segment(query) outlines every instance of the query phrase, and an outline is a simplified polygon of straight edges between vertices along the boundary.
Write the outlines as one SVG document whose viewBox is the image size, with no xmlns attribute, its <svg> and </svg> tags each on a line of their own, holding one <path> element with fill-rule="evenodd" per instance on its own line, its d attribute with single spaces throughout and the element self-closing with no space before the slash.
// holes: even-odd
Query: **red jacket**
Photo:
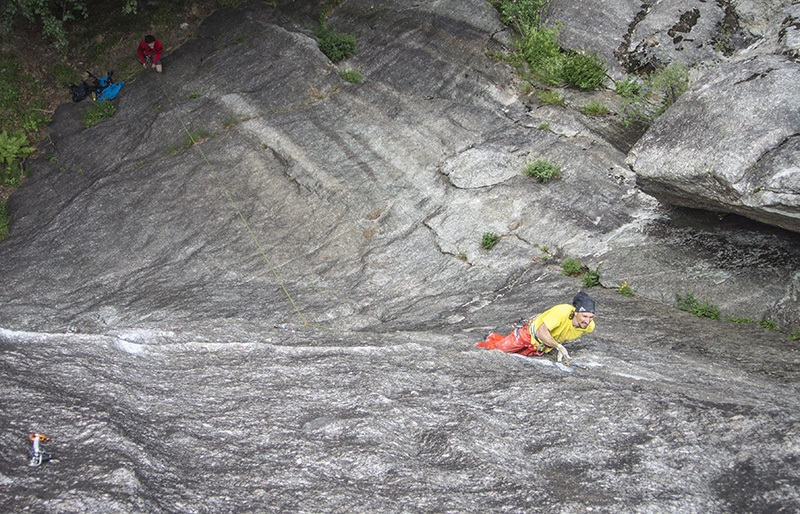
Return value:
<svg viewBox="0 0 800 514">
<path fill-rule="evenodd" d="M 146 42 L 142 40 L 137 50 L 139 58 L 142 64 L 144 64 L 147 56 L 153 56 L 152 63 L 158 63 L 160 59 L 162 51 L 162 43 L 158 40 L 155 41 L 154 48 L 151 49 Z"/>
</svg>

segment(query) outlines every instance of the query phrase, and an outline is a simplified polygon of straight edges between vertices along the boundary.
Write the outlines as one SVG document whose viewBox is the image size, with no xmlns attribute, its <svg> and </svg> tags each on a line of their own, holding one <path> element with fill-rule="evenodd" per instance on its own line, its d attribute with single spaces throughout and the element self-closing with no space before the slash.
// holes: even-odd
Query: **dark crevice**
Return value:
<svg viewBox="0 0 800 514">
<path fill-rule="evenodd" d="M 638 61 L 634 63 L 635 59 L 633 58 L 628 50 L 630 46 L 633 34 L 637 26 L 648 14 L 654 2 L 650 1 L 643 3 L 639 11 L 629 25 L 627 33 L 623 37 L 623 41 L 614 53 L 615 57 L 618 61 L 628 73 L 633 73 L 640 67 Z"/>
<path fill-rule="evenodd" d="M 700 17 L 700 13 L 699 9 L 694 9 L 691 11 L 684 12 L 680 17 L 678 22 L 669 29 L 667 33 L 671 37 L 675 38 L 678 33 L 689 33 L 696 24 Z M 682 36 L 679 36 L 682 40 Z"/>
</svg>

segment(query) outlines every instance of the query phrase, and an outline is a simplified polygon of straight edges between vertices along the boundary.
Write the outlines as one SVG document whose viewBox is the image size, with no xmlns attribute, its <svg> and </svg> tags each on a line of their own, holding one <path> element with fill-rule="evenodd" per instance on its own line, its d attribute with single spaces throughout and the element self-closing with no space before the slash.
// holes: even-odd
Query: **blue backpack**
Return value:
<svg viewBox="0 0 800 514">
<path fill-rule="evenodd" d="M 99 78 L 88 71 L 86 72 L 92 82 L 83 81 L 79 84 L 69 84 L 68 87 L 71 93 L 74 102 L 79 102 L 91 95 L 93 100 L 100 101 L 110 100 L 116 97 L 119 91 L 124 84 L 124 81 L 117 84 L 113 83 L 111 77 L 114 71 L 109 71 L 107 76 Z"/>
<path fill-rule="evenodd" d="M 116 84 L 111 79 L 113 71 L 109 71 L 106 77 L 96 77 L 87 71 L 88 75 L 93 78 L 97 85 L 94 93 L 94 97 L 96 100 L 101 102 L 106 100 L 110 100 L 116 97 L 119 91 L 124 84 L 124 81 Z"/>
<path fill-rule="evenodd" d="M 96 101 L 101 101 L 110 100 L 115 98 L 121 88 L 124 84 L 124 81 L 116 84 L 110 84 L 104 88 L 102 90 L 98 96 Z"/>
</svg>

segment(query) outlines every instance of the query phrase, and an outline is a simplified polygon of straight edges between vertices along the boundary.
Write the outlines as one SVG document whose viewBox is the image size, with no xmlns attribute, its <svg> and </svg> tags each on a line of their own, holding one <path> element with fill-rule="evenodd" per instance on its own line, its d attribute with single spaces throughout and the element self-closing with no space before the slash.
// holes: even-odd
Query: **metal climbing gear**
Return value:
<svg viewBox="0 0 800 514">
<path fill-rule="evenodd" d="M 52 458 L 51 454 L 40 449 L 39 442 L 46 442 L 50 440 L 50 438 L 42 434 L 36 433 L 30 433 L 29 438 L 32 443 L 32 448 L 29 452 L 30 457 L 29 466 L 35 467 L 40 466 L 43 462 L 47 462 Z"/>
</svg>

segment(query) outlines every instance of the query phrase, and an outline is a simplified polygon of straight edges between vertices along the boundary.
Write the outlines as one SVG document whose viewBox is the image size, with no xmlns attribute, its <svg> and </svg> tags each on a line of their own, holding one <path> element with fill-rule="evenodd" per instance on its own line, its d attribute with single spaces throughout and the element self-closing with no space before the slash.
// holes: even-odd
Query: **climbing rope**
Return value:
<svg viewBox="0 0 800 514">
<path fill-rule="evenodd" d="M 197 145 L 197 141 L 175 108 L 171 98 L 167 93 L 166 89 L 158 73 L 156 73 L 157 78 L 161 89 L 164 96 L 167 100 L 173 113 L 191 142 L 193 147 L 196 147 L 200 154 L 221 188 L 233 208 L 242 222 L 261 255 L 267 265 L 297 314 L 300 318 L 304 326 L 311 326 L 321 328 L 330 328 L 322 326 L 310 324 L 300 310 L 266 253 L 253 230 L 233 197 L 213 165 L 209 160 L 201 148 Z"/>
</svg>

